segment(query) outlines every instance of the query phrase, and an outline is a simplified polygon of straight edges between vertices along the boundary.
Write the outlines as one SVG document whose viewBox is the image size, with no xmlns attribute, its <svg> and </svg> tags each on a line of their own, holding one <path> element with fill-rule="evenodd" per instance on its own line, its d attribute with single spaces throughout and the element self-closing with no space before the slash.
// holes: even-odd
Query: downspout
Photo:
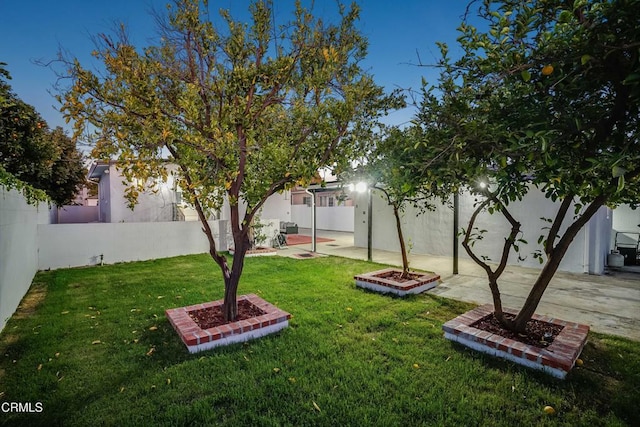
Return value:
<svg viewBox="0 0 640 427">
<path fill-rule="evenodd" d="M 312 252 L 316 252 L 316 211 L 315 192 L 312 192 L 305 188 L 304 190 L 307 194 L 311 195 L 312 213 L 312 222 L 311 226 L 312 240 L 312 245 L 311 250 Z"/>
<path fill-rule="evenodd" d="M 367 244 L 367 259 L 369 262 L 373 262 L 372 251 L 372 247 L 373 243 L 372 238 L 372 232 L 373 226 L 372 222 L 373 200 L 372 193 L 373 195 L 373 189 L 371 186 L 368 190 L 368 198 L 367 221 L 367 237 L 368 235 Z"/>
<path fill-rule="evenodd" d="M 586 227 L 583 227 L 584 237 L 583 260 L 583 274 L 590 274 L 590 249 L 591 240 L 590 242 L 591 225 L 590 221 L 586 223 Z"/>
</svg>

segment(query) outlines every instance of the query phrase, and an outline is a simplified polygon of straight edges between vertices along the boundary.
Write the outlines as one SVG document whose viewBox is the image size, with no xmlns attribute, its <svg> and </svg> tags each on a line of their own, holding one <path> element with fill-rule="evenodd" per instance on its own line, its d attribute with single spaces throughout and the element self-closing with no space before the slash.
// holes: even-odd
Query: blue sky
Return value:
<svg viewBox="0 0 640 427">
<path fill-rule="evenodd" d="M 168 0 L 23 0 L 0 0 L 0 62 L 5 62 L 12 77 L 10 84 L 20 98 L 35 107 L 51 127 L 60 126 L 66 127 L 62 116 L 57 110 L 59 106 L 51 93 L 57 75 L 49 68 L 35 64 L 36 61 L 45 62 L 55 59 L 59 49 L 64 49 L 82 62 L 88 61 L 93 47 L 91 36 L 100 33 L 111 33 L 115 23 L 123 22 L 137 46 L 147 46 L 155 33 L 154 19 L 149 12 L 152 8 L 163 11 Z M 378 84 L 390 91 L 396 87 L 419 89 L 422 76 L 431 81 L 436 78 L 433 69 L 416 66 L 419 56 L 423 63 L 434 63 L 439 55 L 436 41 L 446 41 L 455 53 L 456 30 L 469 3 L 465 0 L 358 0 L 362 10 L 359 27 L 369 40 L 369 54 L 364 64 Z M 247 8 L 248 0 L 210 0 L 210 9 L 214 11 L 220 8 L 230 9 L 234 16 L 242 17 Z M 414 111 L 410 108 L 394 114 L 387 119 L 390 124 L 401 124 L 411 118 Z M 316 0 L 315 9 L 319 15 L 336 9 L 333 0 Z M 275 0 L 276 10 L 282 14 L 282 21 L 287 17 L 286 4 L 291 4 L 290 0 Z"/>
</svg>

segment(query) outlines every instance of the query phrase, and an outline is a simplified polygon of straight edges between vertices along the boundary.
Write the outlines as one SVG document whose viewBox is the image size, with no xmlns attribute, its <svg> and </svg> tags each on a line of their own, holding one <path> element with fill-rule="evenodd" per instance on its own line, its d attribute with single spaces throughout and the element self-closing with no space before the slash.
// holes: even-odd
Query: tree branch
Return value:
<svg viewBox="0 0 640 427">
<path fill-rule="evenodd" d="M 555 241 L 558 237 L 558 233 L 561 226 L 563 222 L 567 212 L 570 206 L 573 201 L 573 193 L 564 198 L 560 207 L 558 211 L 555 216 L 553 223 L 547 235 L 547 240 L 546 240 L 544 249 L 547 256 L 552 252 L 554 245 Z"/>
</svg>

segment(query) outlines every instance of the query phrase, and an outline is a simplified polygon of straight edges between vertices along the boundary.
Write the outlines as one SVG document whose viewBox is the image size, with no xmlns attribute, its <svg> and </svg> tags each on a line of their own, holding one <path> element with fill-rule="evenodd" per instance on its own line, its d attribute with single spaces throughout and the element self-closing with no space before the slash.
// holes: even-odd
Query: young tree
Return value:
<svg viewBox="0 0 640 427">
<path fill-rule="evenodd" d="M 464 22 L 460 27 L 462 55 L 457 61 L 450 61 L 446 45 L 441 45 L 443 71 L 436 91 L 426 91 L 420 117 L 431 126 L 435 122 L 448 128 L 432 132 L 432 149 L 446 149 L 451 166 L 444 172 L 450 177 L 459 177 L 473 187 L 481 177 L 492 187 L 478 192 L 486 198 L 479 202 L 465 233 L 464 247 L 472 258 L 487 271 L 492 292 L 496 317 L 508 328 L 523 332 L 575 236 L 601 207 L 637 201 L 639 194 L 640 157 L 639 124 L 640 72 L 637 17 L 640 12 L 640 2 L 621 0 L 564 1 L 552 0 L 525 2 L 513 0 L 483 0 L 479 7 L 479 16 L 487 22 L 486 33 Z M 509 203 L 522 198 L 532 186 L 542 189 L 551 200 L 560 202 L 558 210 L 548 219 L 538 242 L 543 249 L 536 254 L 544 265 L 523 306 L 514 320 L 503 316 L 498 281 L 511 250 L 519 250 L 520 224 L 509 211 Z M 484 209 L 501 213 L 510 222 L 511 230 L 505 240 L 500 262 L 495 270 L 472 250 L 472 238 L 480 236 L 474 226 L 477 215 Z"/>
<path fill-rule="evenodd" d="M 359 178 L 364 179 L 375 189 L 381 191 L 384 195 L 388 205 L 392 208 L 401 252 L 403 269 L 402 278 L 409 278 L 409 263 L 406 244 L 401 223 L 401 217 L 407 205 L 410 205 L 422 212 L 433 209 L 432 199 L 436 197 L 435 188 L 431 188 L 425 181 L 423 170 L 424 165 L 415 161 L 420 157 L 416 146 L 419 142 L 421 137 L 420 129 L 416 127 L 409 127 L 405 129 L 390 128 L 384 137 L 380 138 L 372 152 L 368 155 L 366 164 L 360 166 L 355 173 Z"/>
<path fill-rule="evenodd" d="M 354 27 L 360 13 L 356 4 L 349 8 L 339 5 L 339 22 L 333 26 L 315 17 L 297 1 L 292 21 L 276 27 L 272 2 L 256 1 L 250 5 L 251 23 L 236 22 L 224 9 L 220 14 L 224 25 L 208 16 L 208 1 L 178 0 L 169 9 L 168 17 L 162 21 L 159 45 L 136 50 L 123 31 L 115 37 L 101 35 L 94 56 L 103 62 L 104 72 L 92 72 L 74 61 L 72 65 L 73 86 L 64 95 L 64 110 L 75 123 L 77 136 L 94 126 L 95 156 L 118 158 L 126 177 L 143 179 L 165 173 L 162 163 L 163 153 L 170 153 L 170 161 L 179 166 L 181 182 L 197 212 L 209 242 L 209 253 L 221 270 L 225 281 L 224 312 L 226 320 L 235 320 L 237 313 L 237 290 L 249 241 L 248 234 L 252 220 L 269 196 L 298 184 L 308 183 L 320 167 L 343 168 L 358 148 L 358 134 L 367 131 L 391 101 L 358 64 L 366 55 L 366 40 Z M 218 251 L 207 218 L 207 212 L 221 207 L 224 196 L 229 200 L 231 229 L 235 251 L 231 265 Z M 129 195 L 133 200 L 138 189 L 131 185 Z"/>
<path fill-rule="evenodd" d="M 50 131 L 46 123 L 33 107 L 25 103 L 13 93 L 10 86 L 4 79 L 10 79 L 9 73 L 0 65 L 0 165 L 8 172 L 18 179 L 38 189 L 42 190 L 59 206 L 69 203 L 74 197 L 78 189 L 86 180 L 86 170 L 83 164 L 81 153 L 77 150 L 76 145 L 60 128 Z"/>
</svg>

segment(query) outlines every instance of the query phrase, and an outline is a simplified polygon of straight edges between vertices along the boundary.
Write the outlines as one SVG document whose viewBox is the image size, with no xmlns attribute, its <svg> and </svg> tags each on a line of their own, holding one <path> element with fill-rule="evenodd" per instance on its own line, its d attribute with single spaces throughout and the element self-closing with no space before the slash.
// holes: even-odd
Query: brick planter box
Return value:
<svg viewBox="0 0 640 427">
<path fill-rule="evenodd" d="M 414 276 L 419 276 L 413 279 L 402 282 L 394 280 L 391 276 L 395 273 L 403 271 L 393 268 L 385 269 L 354 276 L 356 282 L 356 286 L 377 292 L 384 293 L 392 293 L 400 296 L 404 296 L 408 294 L 418 294 L 434 287 L 439 283 L 440 276 L 430 273 L 410 272 Z"/>
<path fill-rule="evenodd" d="M 493 307 L 490 303 L 476 308 L 445 323 L 443 327 L 445 338 L 481 352 L 512 361 L 530 368 L 540 370 L 557 378 L 564 379 L 574 365 L 586 342 L 589 330 L 589 326 L 572 322 L 560 320 L 545 316 L 533 315 L 534 319 L 560 326 L 563 328 L 551 344 L 545 348 L 541 348 L 524 344 L 498 335 L 477 329 L 470 325 L 493 313 Z M 517 314 L 514 310 L 503 309 L 505 313 Z"/>
<path fill-rule="evenodd" d="M 246 252 L 245 257 L 270 256 L 272 256 L 277 255 L 277 251 L 275 248 L 259 247 L 255 249 L 251 249 Z M 232 247 L 229 251 L 230 254 L 233 255 L 235 251 Z"/>
<path fill-rule="evenodd" d="M 187 348 L 190 353 L 194 353 L 218 347 L 249 340 L 277 332 L 287 327 L 291 315 L 267 302 L 254 294 L 249 294 L 238 297 L 238 301 L 247 300 L 252 304 L 261 309 L 265 314 L 252 318 L 238 321 L 207 329 L 201 329 L 189 315 L 190 312 L 222 305 L 223 300 L 166 310 L 165 314 Z"/>
</svg>

